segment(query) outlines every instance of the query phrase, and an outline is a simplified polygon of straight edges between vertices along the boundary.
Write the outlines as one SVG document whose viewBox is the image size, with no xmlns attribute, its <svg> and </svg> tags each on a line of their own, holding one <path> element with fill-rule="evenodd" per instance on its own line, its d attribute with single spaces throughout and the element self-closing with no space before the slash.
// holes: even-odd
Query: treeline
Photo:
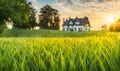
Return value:
<svg viewBox="0 0 120 71">
<path fill-rule="evenodd" d="M 7 0 L 0 0 L 0 31 L 2 31 L 5 27 L 7 22 L 8 23 L 13 23 L 12 26 L 13 24 L 13 28 L 24 29 L 32 29 L 37 26 L 41 27 L 39 28 L 48 29 L 59 29 L 59 24 L 60 20 L 58 12 L 58 10 L 52 8 L 51 6 L 47 5 L 42 8 L 41 7 L 39 14 L 40 12 L 39 19 L 39 23 L 36 22 L 36 15 L 37 11 L 32 7 L 32 3 L 30 2 L 25 1 L 27 0 L 11 0 L 13 1 Z"/>
</svg>

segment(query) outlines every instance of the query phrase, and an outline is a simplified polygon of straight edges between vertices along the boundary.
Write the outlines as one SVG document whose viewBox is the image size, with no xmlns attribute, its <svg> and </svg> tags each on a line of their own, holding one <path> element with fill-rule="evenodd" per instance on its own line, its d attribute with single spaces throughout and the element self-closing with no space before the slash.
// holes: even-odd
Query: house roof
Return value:
<svg viewBox="0 0 120 71">
<path fill-rule="evenodd" d="M 71 26 L 69 25 L 74 26 L 72 25 L 82 26 L 83 24 L 83 27 L 86 23 L 87 25 L 86 19 L 84 18 L 77 18 L 73 19 L 69 18 L 71 19 L 65 21 L 63 24 L 63 26 Z M 75 22 L 80 22 L 80 24 L 75 24 Z M 69 24 L 70 21 L 74 22 L 72 23 L 74 24 Z M 90 25 L 89 24 L 89 26 L 90 26 Z"/>
<path fill-rule="evenodd" d="M 67 19 L 63 24 L 63 26 L 67 26 L 69 23 L 69 21 Z"/>
</svg>

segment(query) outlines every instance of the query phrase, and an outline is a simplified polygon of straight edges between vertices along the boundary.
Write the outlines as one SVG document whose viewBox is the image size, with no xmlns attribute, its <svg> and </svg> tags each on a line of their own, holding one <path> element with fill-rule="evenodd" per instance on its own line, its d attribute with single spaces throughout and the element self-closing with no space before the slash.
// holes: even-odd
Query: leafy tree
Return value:
<svg viewBox="0 0 120 71">
<path fill-rule="evenodd" d="M 110 31 L 115 31 L 120 32 L 120 19 L 117 19 L 113 24 L 112 22 L 109 28 Z"/>
<path fill-rule="evenodd" d="M 2 31 L 6 28 L 7 28 L 5 24 L 1 24 L 3 25 L 0 25 L 0 33 L 2 33 Z"/>
<path fill-rule="evenodd" d="M 90 27 L 91 27 L 90 23 L 89 18 L 85 16 L 84 18 L 86 19 L 86 24 L 87 22 Z"/>
<path fill-rule="evenodd" d="M 30 13 L 30 9 L 31 3 L 27 3 L 27 1 L 25 0 L 21 0 L 23 1 L 20 0 L 20 3 L 18 1 L 18 4 L 17 4 L 13 7 L 17 14 L 12 18 L 12 20 L 14 23 L 13 27 L 15 28 L 26 29 L 27 29 L 28 25 L 29 17 Z"/>
<path fill-rule="evenodd" d="M 30 12 L 30 3 L 29 3 L 25 0 L 11 0 L 13 1 L 9 0 L 0 0 L 0 26 L 4 24 L 8 21 L 10 22 L 11 20 L 14 24 L 12 25 L 16 28 L 21 28 L 22 26 L 20 25 L 27 23 L 28 21 L 29 16 Z"/>
<path fill-rule="evenodd" d="M 10 19 L 14 14 L 15 16 L 15 12 L 12 8 L 13 4 L 14 6 L 15 0 L 12 1 L 12 2 L 9 0 L 0 0 L 0 32 L 2 32 L 5 26 L 5 22 L 8 21 L 10 21 Z"/>
<path fill-rule="evenodd" d="M 36 25 L 37 27 L 36 18 L 35 16 L 37 12 L 36 11 L 32 6 L 31 8 L 29 20 L 29 24 L 28 27 L 33 29 Z"/>
<path fill-rule="evenodd" d="M 52 24 L 54 24 L 53 28 L 55 29 L 59 29 L 60 27 L 59 22 L 60 24 L 60 19 L 59 15 L 57 16 L 55 16 L 54 19 L 54 23 Z"/>
<path fill-rule="evenodd" d="M 59 29 L 55 27 L 58 27 L 60 19 L 59 20 L 58 10 L 54 9 L 49 5 L 47 5 L 43 7 L 43 9 L 42 7 L 40 11 L 41 15 L 39 16 L 40 20 L 40 24 L 39 24 L 41 28 L 48 29 Z"/>
</svg>

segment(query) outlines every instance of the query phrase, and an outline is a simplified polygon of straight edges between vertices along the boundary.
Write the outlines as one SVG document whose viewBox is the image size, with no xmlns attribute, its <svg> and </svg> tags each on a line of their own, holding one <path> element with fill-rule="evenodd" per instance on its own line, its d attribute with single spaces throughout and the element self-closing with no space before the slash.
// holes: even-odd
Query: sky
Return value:
<svg viewBox="0 0 120 71">
<path fill-rule="evenodd" d="M 89 21 L 90 21 L 92 27 L 91 28 L 91 29 L 96 30 L 100 29 L 101 26 L 105 24 L 106 25 L 109 27 L 110 23 L 112 23 L 115 18 L 120 18 L 120 0 L 27 0 L 31 2 L 32 2 L 33 7 L 39 12 L 40 8 L 41 8 L 47 4 L 58 10 L 59 10 L 59 12 L 61 19 L 61 25 L 62 23 L 63 18 L 69 18 L 69 17 L 73 18 L 77 17 L 82 18 L 85 16 L 89 17 Z"/>
</svg>

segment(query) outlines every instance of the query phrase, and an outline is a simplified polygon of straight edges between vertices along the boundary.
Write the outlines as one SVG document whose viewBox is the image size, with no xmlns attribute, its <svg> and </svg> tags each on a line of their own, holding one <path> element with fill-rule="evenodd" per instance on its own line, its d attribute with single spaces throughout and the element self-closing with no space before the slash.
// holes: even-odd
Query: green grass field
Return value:
<svg viewBox="0 0 120 71">
<path fill-rule="evenodd" d="M 108 30 L 108 32 L 103 31 L 101 32 L 97 31 L 87 32 L 66 32 L 54 30 L 42 30 L 44 29 L 40 30 L 28 30 L 18 29 L 15 29 L 11 30 L 4 30 L 4 32 L 0 35 L 3 37 L 88 37 L 92 36 L 90 37 L 97 36 L 104 36 L 108 35 L 106 36 L 111 35 L 111 32 L 110 34 Z M 115 35 L 116 37 L 116 33 L 117 35 L 118 33 L 112 32 L 112 37 L 114 33 Z"/>
<path fill-rule="evenodd" d="M 40 31 L 33 31 L 32 29 L 32 32 L 27 30 L 21 30 L 17 31 L 11 30 L 9 32 L 7 29 L 5 33 L 4 31 L 1 35 L 3 36 L 0 39 L 0 71 L 120 71 L 120 35 L 119 33 L 111 32 L 74 32 L 76 33 L 65 32 L 59 31 L 61 32 L 55 31 L 42 30 Z M 26 31 L 26 34 L 22 34 L 20 33 L 25 33 Z M 35 33 L 37 32 L 41 32 L 41 33 Z M 49 35 L 44 34 L 46 33 L 49 34 Z M 74 35 L 70 36 L 72 35 L 70 34 L 76 34 Z M 43 31 L 45 32 L 42 33 L 42 31 Z M 10 33 L 15 32 L 12 34 Z M 14 35 L 18 34 L 17 35 L 17 36 Z M 56 36 L 54 35 L 55 33 L 56 35 Z M 68 34 L 63 34 L 66 33 Z M 42 36 L 45 35 L 47 36 Z M 51 36 L 50 34 L 51 32 Z M 6 33 L 6 37 L 5 35 Z"/>
</svg>

